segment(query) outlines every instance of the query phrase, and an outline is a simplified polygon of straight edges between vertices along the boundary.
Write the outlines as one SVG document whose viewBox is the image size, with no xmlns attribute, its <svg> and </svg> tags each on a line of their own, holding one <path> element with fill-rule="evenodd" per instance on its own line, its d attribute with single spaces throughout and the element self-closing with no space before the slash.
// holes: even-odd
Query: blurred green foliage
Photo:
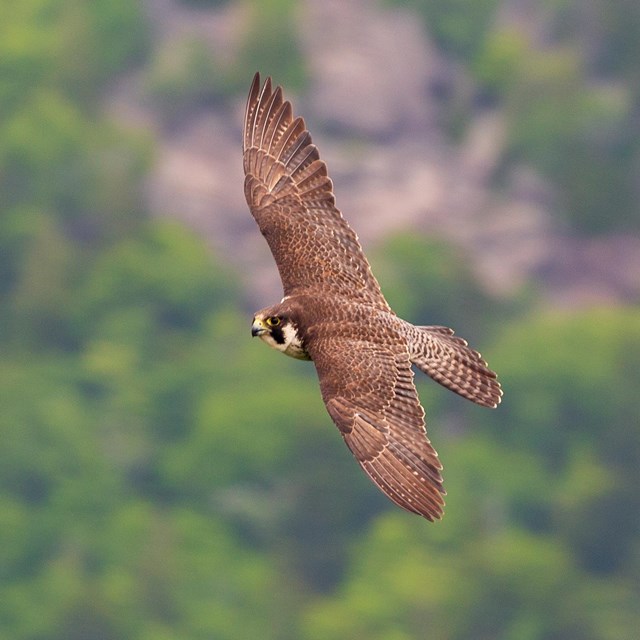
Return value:
<svg viewBox="0 0 640 640">
<path fill-rule="evenodd" d="M 446 2 L 440 2 L 436 0 L 382 0 L 385 5 L 414 9 L 424 21 L 430 34 L 441 49 L 457 57 L 471 59 L 476 55 L 487 33 L 491 27 L 501 0 L 450 0 Z"/>
<path fill-rule="evenodd" d="M 505 385 L 505 403 L 494 413 L 471 406 L 431 383 L 419 382 L 432 436 L 446 466 L 448 509 L 444 521 L 434 526 L 394 509 L 359 472 L 323 409 L 312 366 L 277 356 L 251 339 L 236 276 L 212 257 L 200 239 L 176 224 L 148 218 L 140 194 L 150 155 L 149 143 L 136 133 L 120 130 L 103 115 L 99 101 L 119 75 L 148 57 L 151 38 L 139 3 L 120 0 L 29 0 L 3 3 L 0 24 L 0 580 L 0 637 L 13 640 L 136 639 L 412 639 L 615 640 L 634 637 L 640 622 L 639 601 L 640 367 L 640 311 L 635 307 L 557 313 L 545 309 L 528 293 L 497 301 L 482 290 L 463 254 L 444 244 L 406 236 L 391 237 L 371 258 L 397 312 L 416 322 L 451 324 L 484 349 Z M 631 205 L 595 224 L 608 192 L 627 199 L 638 139 L 623 134 L 637 110 L 637 85 L 590 90 L 590 67 L 612 78 L 629 78 L 638 73 L 635 6 L 592 1 L 588 4 L 603 17 L 593 59 L 585 63 L 567 46 L 582 8 L 575 2 L 549 3 L 560 48 L 537 54 L 519 33 L 491 30 L 494 3 L 455 3 L 440 16 L 437 3 L 425 3 L 444 49 L 465 58 L 482 89 L 508 105 L 513 121 L 512 151 L 553 167 L 570 202 L 589 202 L 594 209 L 573 221 L 587 231 L 623 228 Z M 278 69 L 278 79 L 299 87 L 305 69 L 288 21 L 276 25 L 278 12 L 294 13 L 294 2 L 248 3 L 253 17 L 236 75 L 245 86 L 259 59 Z M 208 94 L 197 78 L 218 72 L 203 50 L 185 48 L 195 79 L 175 71 L 176 114 Z M 595 201 L 585 187 L 604 190 Z"/>
<path fill-rule="evenodd" d="M 153 60 L 153 66 L 146 81 L 146 91 L 167 124 L 177 123 L 188 116 L 190 112 L 213 104 L 219 100 L 222 94 L 229 92 L 223 70 L 218 66 L 206 43 L 200 40 L 188 38 L 169 48 L 159 51 Z"/>
<path fill-rule="evenodd" d="M 624 0 L 554 0 L 522 9 L 523 15 L 500 0 L 459 0 L 444 2 L 433 0 L 381 0 L 382 6 L 412 8 L 424 19 L 426 30 L 443 52 L 454 58 L 475 83 L 472 91 L 453 92 L 445 110 L 457 136 L 481 104 L 501 108 L 507 117 L 508 133 L 504 162 L 524 161 L 536 167 L 558 190 L 558 214 L 565 219 L 569 227 L 583 234 L 639 231 L 640 223 L 638 212 L 640 152 L 640 81 L 637 61 L 640 57 L 640 4 Z"/>
<path fill-rule="evenodd" d="M 595 80 L 580 48 L 561 42 L 549 49 L 537 50 L 525 35 L 513 30 L 502 31 L 498 30 L 487 39 L 485 49 L 472 65 L 483 89 L 505 106 L 509 127 L 508 152 L 511 159 L 522 158 L 531 163 L 557 186 L 561 202 L 561 209 L 571 226 L 581 233 L 599 233 L 612 230 L 629 231 L 638 229 L 637 190 L 637 162 L 640 156 L 637 132 L 637 100 L 625 78 L 612 76 Z"/>
<path fill-rule="evenodd" d="M 246 91 L 247 78 L 251 78 L 259 70 L 264 77 L 270 75 L 277 76 L 278 81 L 292 90 L 300 89 L 305 84 L 306 74 L 305 63 L 296 33 L 296 22 L 298 18 L 298 0 L 245 0 L 243 7 L 246 16 L 243 35 L 234 54 L 216 55 L 205 38 L 186 37 L 171 46 L 159 51 L 153 61 L 146 83 L 147 93 L 157 110 L 168 125 L 176 124 L 193 112 L 208 106 L 217 105 Z M 201 0 L 182 0 L 187 4 L 198 6 L 221 3 L 217 1 Z"/>
<path fill-rule="evenodd" d="M 189 5 L 200 8 L 207 8 L 224 6 L 230 3 L 232 0 L 178 0 L 187 6 Z"/>
<path fill-rule="evenodd" d="M 305 62 L 297 34 L 296 24 L 300 17 L 300 3 L 296 0 L 251 0 L 249 4 L 251 9 L 248 30 L 241 49 L 236 71 L 240 85 L 244 89 L 246 79 L 259 70 L 263 76 L 277 75 L 279 82 L 283 83 L 293 91 L 300 90 L 306 79 Z"/>
<path fill-rule="evenodd" d="M 494 332 L 500 330 L 497 323 L 503 322 L 524 312 L 532 303 L 533 294 L 528 291 L 518 291 L 508 298 L 489 295 L 483 288 L 473 270 L 469 257 L 461 247 L 455 247 L 443 240 L 431 239 L 418 235 L 401 234 L 389 236 L 383 244 L 370 254 L 375 273 L 381 272 L 380 279 L 390 305 L 401 316 L 416 324 L 424 324 L 424 319 L 428 318 L 431 325 L 457 326 L 457 331 L 473 342 L 487 341 Z"/>
</svg>

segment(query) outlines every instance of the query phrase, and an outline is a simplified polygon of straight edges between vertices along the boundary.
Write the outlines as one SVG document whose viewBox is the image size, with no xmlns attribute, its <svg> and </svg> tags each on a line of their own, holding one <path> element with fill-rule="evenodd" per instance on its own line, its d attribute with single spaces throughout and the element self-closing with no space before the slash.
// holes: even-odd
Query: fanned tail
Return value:
<svg viewBox="0 0 640 640">
<path fill-rule="evenodd" d="M 500 403 L 503 393 L 495 372 L 491 370 L 478 352 L 470 348 L 465 340 L 455 335 L 451 328 L 439 326 L 412 326 L 410 346 L 411 360 L 420 370 L 442 385 L 479 405 L 494 408 Z"/>
</svg>

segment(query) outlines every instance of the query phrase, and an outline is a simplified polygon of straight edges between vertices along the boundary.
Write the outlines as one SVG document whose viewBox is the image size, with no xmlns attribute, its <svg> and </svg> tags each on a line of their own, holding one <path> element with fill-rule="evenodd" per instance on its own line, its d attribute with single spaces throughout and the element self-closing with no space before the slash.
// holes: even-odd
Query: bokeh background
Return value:
<svg viewBox="0 0 640 640">
<path fill-rule="evenodd" d="M 10 640 L 179 640 L 260 638 L 264 640 L 629 640 L 640 628 L 640 6 L 632 0 L 217 0 L 2 0 L 0 26 L 0 637 Z M 506 398 L 496 412 L 476 407 L 425 379 L 419 384 L 431 437 L 444 460 L 448 502 L 444 520 L 433 525 L 393 507 L 359 471 L 322 406 L 312 365 L 277 356 L 248 334 L 253 310 L 281 297 L 275 265 L 242 200 L 240 129 L 245 96 L 255 70 L 273 75 L 305 116 L 334 179 L 339 204 L 356 230 L 396 312 L 417 323 L 451 325 L 483 352 L 502 379 Z"/>
</svg>

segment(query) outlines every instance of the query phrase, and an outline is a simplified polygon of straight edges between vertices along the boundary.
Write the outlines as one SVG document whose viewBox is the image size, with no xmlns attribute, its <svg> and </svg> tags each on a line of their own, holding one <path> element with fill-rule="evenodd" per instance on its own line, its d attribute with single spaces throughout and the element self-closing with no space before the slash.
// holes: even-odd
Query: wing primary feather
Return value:
<svg viewBox="0 0 640 640">
<path fill-rule="evenodd" d="M 300 117 L 296 117 L 289 125 L 276 145 L 271 151 L 272 155 L 278 160 L 282 161 L 288 150 L 290 144 L 295 144 L 295 142 L 298 138 L 305 130 L 305 125 L 304 120 Z"/>
<path fill-rule="evenodd" d="M 400 488 L 402 502 L 397 503 L 402 507 L 411 511 L 416 511 L 429 519 L 440 518 L 444 501 L 437 491 L 431 487 L 418 482 L 414 475 L 408 470 L 404 464 L 393 455 L 382 457 L 376 461 L 384 471 L 385 475 L 393 479 Z M 402 484 L 400 484 L 399 478 L 402 478 Z M 426 493 L 425 489 L 431 489 Z"/>
<path fill-rule="evenodd" d="M 439 488 L 440 481 L 433 483 L 419 473 L 403 454 L 398 455 L 398 448 L 389 443 L 389 454 L 386 458 L 396 470 L 399 477 L 403 477 L 411 487 L 413 487 L 418 496 L 423 494 L 431 500 L 431 497 L 436 497 L 434 498 L 441 501 Z"/>
<path fill-rule="evenodd" d="M 256 99 L 256 104 L 252 118 L 251 129 L 250 146 L 255 146 L 257 138 L 256 135 L 256 130 L 259 126 L 261 115 L 264 111 L 264 102 L 271 94 L 271 78 L 267 77 L 262 87 L 262 89 Z"/>
<path fill-rule="evenodd" d="M 424 515 L 431 521 L 434 519 L 427 515 L 422 514 L 420 510 L 414 507 L 406 500 L 402 494 L 398 492 L 381 472 L 371 463 L 366 463 L 361 465 L 363 469 L 371 479 L 382 491 L 387 497 L 400 507 L 418 515 Z"/>
<path fill-rule="evenodd" d="M 271 91 L 271 83 L 269 77 L 265 83 L 265 88 L 268 88 L 268 91 L 263 91 L 260 97 L 259 110 L 258 108 L 255 125 L 253 140 L 253 145 L 263 150 L 262 141 L 265 129 L 268 123 L 269 110 L 276 93 Z"/>
<path fill-rule="evenodd" d="M 291 106 L 289 102 L 285 100 L 279 107 L 273 116 L 267 135 L 268 141 L 265 146 L 265 149 L 268 154 L 275 157 L 274 148 L 275 145 L 280 136 L 285 132 L 291 117 Z"/>
<path fill-rule="evenodd" d="M 374 461 L 367 461 L 361 465 L 366 472 L 383 491 L 386 495 L 400 506 L 406 509 L 419 513 L 416 507 L 407 499 L 407 495 L 402 485 L 397 480 L 397 474 L 391 463 L 384 458 L 380 457 Z"/>
<path fill-rule="evenodd" d="M 312 182 L 317 178 L 328 179 L 328 174 L 326 166 L 323 160 L 317 159 L 307 167 L 308 173 L 305 177 L 299 180 L 297 184 L 301 193 L 310 185 L 313 187 L 317 186 Z"/>
<path fill-rule="evenodd" d="M 264 145 L 266 138 L 273 134 L 272 133 L 271 128 L 273 124 L 273 121 L 282 103 L 282 89 L 278 85 L 264 105 L 263 117 L 259 124 L 260 139 L 256 142 L 257 146 L 265 150 L 268 155 L 268 147 Z"/>
<path fill-rule="evenodd" d="M 251 120 L 249 130 L 250 133 L 249 138 L 249 148 L 255 146 L 256 136 L 255 136 L 257 124 L 260 114 L 265 93 L 268 89 L 270 92 L 270 85 L 271 83 L 270 78 L 267 78 L 256 96 L 254 107 L 251 114 Z"/>
<path fill-rule="evenodd" d="M 245 111 L 244 126 L 244 152 L 251 147 L 251 134 L 253 130 L 253 120 L 257 106 L 257 100 L 260 90 L 260 73 L 256 71 L 251 85 Z"/>
<path fill-rule="evenodd" d="M 296 177 L 297 174 L 309 166 L 309 159 L 312 162 L 320 158 L 318 152 L 316 145 L 310 144 L 305 147 L 301 148 L 298 152 L 287 161 L 287 171 L 292 177 Z M 296 183 L 299 181 L 296 178 Z"/>
<path fill-rule="evenodd" d="M 302 149 L 311 144 L 311 136 L 304 126 L 304 122 L 302 121 L 303 130 L 301 132 L 292 144 L 291 148 L 284 149 L 279 158 L 288 168 L 290 162 L 298 153 Z M 287 173 L 291 174 L 293 172 L 288 169 Z"/>
<path fill-rule="evenodd" d="M 440 489 L 443 481 L 442 477 L 440 473 L 441 467 L 434 466 L 430 461 L 417 454 L 408 447 L 395 445 L 392 442 L 389 446 L 397 457 L 412 467 L 414 474 L 418 474 L 419 477 L 426 482 L 432 484 Z"/>
</svg>

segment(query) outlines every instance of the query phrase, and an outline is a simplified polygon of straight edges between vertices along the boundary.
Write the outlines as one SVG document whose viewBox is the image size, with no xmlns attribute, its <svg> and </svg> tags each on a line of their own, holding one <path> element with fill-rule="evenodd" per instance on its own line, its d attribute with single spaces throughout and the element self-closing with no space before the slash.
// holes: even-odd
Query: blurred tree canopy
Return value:
<svg viewBox="0 0 640 640">
<path fill-rule="evenodd" d="M 157 52 L 147 78 L 146 89 L 157 110 L 168 124 L 179 122 L 195 110 L 216 105 L 246 90 L 247 78 L 251 78 L 259 68 L 264 76 L 277 74 L 280 82 L 294 90 L 303 86 L 306 79 L 305 64 L 296 30 L 299 4 L 297 0 L 244 0 L 243 8 L 246 13 L 244 32 L 235 55 L 215 55 L 205 38 L 182 38 L 176 45 Z M 187 4 L 199 7 L 229 3 L 218 0 L 181 0 Z"/>
<path fill-rule="evenodd" d="M 417 12 L 423 19 L 429 31 L 441 49 L 463 59 L 473 59 L 482 45 L 484 39 L 491 28 L 496 12 L 500 5 L 500 0 L 480 0 L 473 2 L 466 0 L 454 0 L 444 3 L 433 0 L 384 0 L 389 6 L 409 7 Z"/>
<path fill-rule="evenodd" d="M 637 61 L 640 57 L 640 6 L 627 0 L 555 0 L 521 7 L 524 15 L 517 19 L 518 10 L 499 0 L 457 0 L 444 3 L 436 0 L 380 0 L 385 6 L 411 7 L 424 19 L 426 29 L 441 50 L 455 59 L 475 83 L 469 99 L 453 97 L 446 111 L 456 122 L 455 130 L 469 120 L 480 104 L 503 109 L 507 118 L 508 134 L 504 163 L 520 160 L 530 163 L 558 188 L 559 211 L 571 228 L 583 234 L 638 231 L 640 224 L 638 212 L 640 152 L 640 83 Z"/>
<path fill-rule="evenodd" d="M 142 184 L 153 153 L 150 141 L 109 121 L 100 100 L 120 75 L 151 56 L 152 37 L 140 3 L 122 0 L 28 0 L 1 3 L 0 38 L 0 537 L 0 637 L 13 640 L 262 638 L 283 640 L 343 638 L 385 640 L 435 639 L 614 640 L 633 637 L 639 625 L 640 431 L 640 312 L 637 307 L 553 312 L 528 293 L 497 301 L 482 289 L 464 255 L 444 243 L 407 236 L 390 237 L 371 258 L 395 309 L 413 321 L 451 324 L 487 354 L 505 386 L 505 402 L 497 413 L 471 406 L 431 383 L 419 382 L 431 435 L 447 468 L 448 510 L 443 522 L 431 526 L 392 507 L 359 472 L 322 406 L 312 365 L 282 358 L 252 341 L 236 275 L 215 258 L 199 237 L 177 224 L 150 218 L 143 205 Z M 554 46 L 541 52 L 523 34 L 494 26 L 498 1 L 411 4 L 435 31 L 440 47 L 464 62 L 483 93 L 506 106 L 512 126 L 511 151 L 552 172 L 563 187 L 568 219 L 585 233 L 635 228 L 638 106 L 638 13 L 633 2 L 547 2 Z M 284 70 L 284 81 L 303 82 L 305 65 L 291 29 L 296 2 L 246 3 L 252 15 L 242 65 L 259 57 Z M 187 47 L 186 65 L 195 64 L 194 77 L 162 73 L 163 60 L 150 63 L 159 96 L 174 81 L 188 99 L 166 108 L 170 115 L 210 95 L 200 73 L 219 83 L 217 62 Z M 594 30 L 587 49 L 577 25 L 582 19 Z M 247 82 L 241 63 L 219 86 L 233 87 L 233 72 Z M 276 26 L 279 11 L 289 18 Z"/>
</svg>

